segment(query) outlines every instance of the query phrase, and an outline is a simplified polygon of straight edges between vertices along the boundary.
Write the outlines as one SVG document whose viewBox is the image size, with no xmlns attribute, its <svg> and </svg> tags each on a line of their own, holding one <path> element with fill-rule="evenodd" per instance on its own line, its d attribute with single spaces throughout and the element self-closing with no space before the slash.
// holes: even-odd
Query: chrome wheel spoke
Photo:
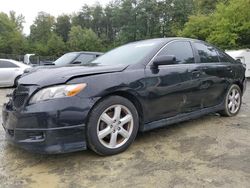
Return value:
<svg viewBox="0 0 250 188">
<path fill-rule="evenodd" d="M 111 147 L 115 147 L 117 143 L 117 138 L 118 132 L 113 132 L 112 131 L 110 140 L 109 144 Z"/>
<path fill-rule="evenodd" d="M 235 111 L 235 104 L 233 104 L 232 107 L 232 113 L 236 112 Z"/>
<path fill-rule="evenodd" d="M 118 121 L 120 119 L 121 113 L 121 106 L 119 105 L 117 105 L 114 110 L 114 115 L 113 119 Z"/>
<path fill-rule="evenodd" d="M 234 98 L 236 94 L 236 90 L 234 88 L 232 91 L 232 97 Z"/>
<path fill-rule="evenodd" d="M 129 132 L 123 128 L 121 128 L 119 132 L 119 134 L 125 138 L 128 138 L 129 136 Z"/>
<path fill-rule="evenodd" d="M 231 109 L 233 105 L 233 102 L 231 100 L 229 104 L 228 103 L 228 108 Z"/>
<path fill-rule="evenodd" d="M 101 131 L 100 131 L 98 135 L 99 139 L 103 139 L 104 138 L 110 134 L 111 134 L 112 130 L 110 127 L 111 126 L 107 126 L 106 128 Z"/>
<path fill-rule="evenodd" d="M 121 126 L 121 127 L 126 124 L 130 122 L 132 120 L 132 116 L 129 114 L 126 115 L 126 116 L 121 119 L 120 118 L 120 122 L 119 126 Z"/>
<path fill-rule="evenodd" d="M 111 117 L 106 113 L 104 113 L 102 114 L 100 119 L 108 125 L 112 124 L 112 122 L 113 122 Z"/>
<path fill-rule="evenodd" d="M 236 93 L 235 98 L 236 100 L 239 99 L 240 95 L 237 91 L 237 95 Z"/>
<path fill-rule="evenodd" d="M 229 101 L 232 101 L 233 100 L 233 96 L 231 95 L 229 95 Z"/>
</svg>

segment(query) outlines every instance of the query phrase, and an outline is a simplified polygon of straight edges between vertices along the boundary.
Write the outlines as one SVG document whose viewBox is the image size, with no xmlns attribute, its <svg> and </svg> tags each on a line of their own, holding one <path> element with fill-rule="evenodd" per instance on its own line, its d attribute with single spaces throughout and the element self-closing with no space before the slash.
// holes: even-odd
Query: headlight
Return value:
<svg viewBox="0 0 250 188">
<path fill-rule="evenodd" d="M 60 85 L 46 88 L 42 89 L 36 93 L 35 94 L 30 100 L 29 104 L 40 102 L 38 101 L 42 101 L 51 99 L 67 97 L 71 97 L 76 95 L 81 91 L 85 89 L 87 85 L 86 83 L 81 83 L 83 84 L 64 85 Z"/>
</svg>

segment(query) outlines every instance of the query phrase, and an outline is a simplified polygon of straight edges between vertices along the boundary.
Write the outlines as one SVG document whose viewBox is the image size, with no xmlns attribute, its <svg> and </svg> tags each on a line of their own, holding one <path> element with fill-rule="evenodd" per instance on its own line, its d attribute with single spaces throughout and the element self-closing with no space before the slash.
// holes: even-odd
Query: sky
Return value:
<svg viewBox="0 0 250 188">
<path fill-rule="evenodd" d="M 0 12 L 3 12 L 8 13 L 12 10 L 16 12 L 17 14 L 21 14 L 25 17 L 24 30 L 23 32 L 27 35 L 29 34 L 30 30 L 29 28 L 35 19 L 37 15 L 37 13 L 43 11 L 48 13 L 54 16 L 57 16 L 63 14 L 69 14 L 74 12 L 78 12 L 84 4 L 93 5 L 97 3 L 98 1 L 101 5 L 105 5 L 111 0 L 0 0 Z"/>
</svg>

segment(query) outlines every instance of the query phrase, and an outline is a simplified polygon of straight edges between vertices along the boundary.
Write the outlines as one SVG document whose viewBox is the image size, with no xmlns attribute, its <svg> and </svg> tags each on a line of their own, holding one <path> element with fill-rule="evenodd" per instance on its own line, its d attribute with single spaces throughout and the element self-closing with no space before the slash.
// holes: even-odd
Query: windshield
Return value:
<svg viewBox="0 0 250 188">
<path fill-rule="evenodd" d="M 54 63 L 56 66 L 63 66 L 71 63 L 78 55 L 78 53 L 72 53 L 74 52 L 65 54 L 56 60 Z"/>
<path fill-rule="evenodd" d="M 152 52 L 159 43 L 155 41 L 143 41 L 141 42 L 132 43 L 125 45 L 124 45 L 108 52 L 91 62 L 91 64 L 107 65 L 111 65 L 122 64 L 128 65 L 137 63 L 144 59 L 150 52 Z"/>
</svg>

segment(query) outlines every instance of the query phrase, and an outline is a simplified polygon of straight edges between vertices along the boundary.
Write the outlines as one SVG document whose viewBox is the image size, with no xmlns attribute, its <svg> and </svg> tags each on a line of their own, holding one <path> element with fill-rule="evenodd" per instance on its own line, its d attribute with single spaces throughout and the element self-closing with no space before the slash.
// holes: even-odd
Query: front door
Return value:
<svg viewBox="0 0 250 188">
<path fill-rule="evenodd" d="M 156 68 L 152 68 L 152 66 L 148 65 L 145 70 L 146 80 L 146 89 L 149 97 L 147 98 L 146 107 L 148 116 L 146 119 L 150 122 L 156 120 L 162 119 L 175 116 L 183 112 L 188 105 L 192 106 L 193 104 L 188 97 L 188 93 L 191 93 L 195 89 L 192 80 L 192 76 L 193 72 L 196 68 L 195 60 L 192 48 L 190 42 L 185 40 L 181 41 L 174 41 L 168 44 L 159 52 L 158 56 L 167 55 L 173 55 L 176 57 L 177 63 L 172 65 L 163 65 Z"/>
</svg>

